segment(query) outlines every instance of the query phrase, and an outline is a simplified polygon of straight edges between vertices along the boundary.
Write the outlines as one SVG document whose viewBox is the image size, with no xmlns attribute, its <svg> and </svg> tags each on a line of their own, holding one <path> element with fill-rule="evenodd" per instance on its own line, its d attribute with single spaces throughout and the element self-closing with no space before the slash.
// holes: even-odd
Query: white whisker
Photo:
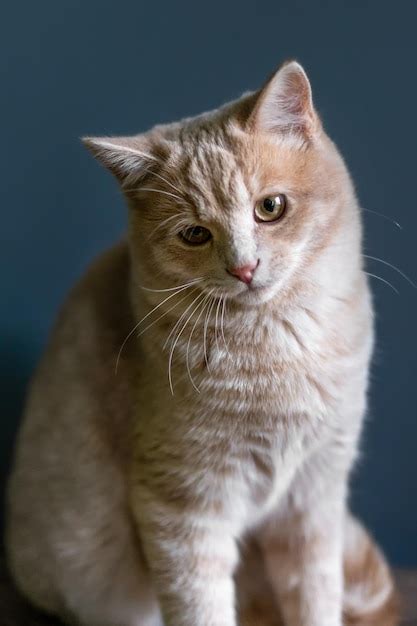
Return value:
<svg viewBox="0 0 417 626">
<path fill-rule="evenodd" d="M 160 189 L 148 187 L 144 187 L 139 185 L 140 186 L 128 188 L 124 188 L 123 191 L 127 193 L 134 193 L 138 194 L 143 191 L 150 192 L 159 193 L 173 198 L 180 202 L 180 203 L 185 204 L 184 198 L 170 192 Z"/>
<path fill-rule="evenodd" d="M 161 302 L 157 305 L 142 318 L 127 335 L 120 348 L 116 361 L 115 374 L 117 374 L 120 358 L 125 345 L 129 339 L 144 320 L 148 318 L 152 313 L 163 305 L 167 301 L 179 293 L 183 291 L 189 287 L 189 285 L 186 285 L 168 296 Z"/>
<path fill-rule="evenodd" d="M 179 213 L 172 215 L 167 218 L 158 224 L 154 229 L 148 236 L 148 241 L 151 237 L 155 236 L 155 234 L 160 228 L 164 227 L 167 223 L 176 218 L 179 218 L 183 217 L 185 215 L 182 213 Z M 181 223 L 179 219 L 179 224 Z"/>
<path fill-rule="evenodd" d="M 402 230 L 402 226 L 396 221 L 390 217 L 386 215 L 371 209 L 363 208 L 364 211 L 374 214 L 390 222 L 394 225 L 401 230 Z"/>
<path fill-rule="evenodd" d="M 204 324 L 203 340 L 204 352 L 204 356 L 208 372 L 211 373 L 211 372 L 208 361 L 207 350 L 207 346 L 206 342 L 207 336 L 207 330 L 210 317 L 215 301 L 216 300 L 213 296 L 211 302 L 210 300 L 210 305 L 208 308 Z"/>
<path fill-rule="evenodd" d="M 223 303 L 221 321 L 221 331 L 223 340 L 228 356 L 231 356 L 230 353 L 227 342 L 226 341 L 224 331 L 224 322 L 226 306 L 227 295 L 223 295 Z"/>
<path fill-rule="evenodd" d="M 197 308 L 193 309 L 183 325 L 179 331 L 172 345 L 169 357 L 168 366 L 168 376 L 171 394 L 174 395 L 172 379 L 172 362 L 175 348 L 183 332 L 193 315 L 196 309 Z M 191 306 L 195 304 L 200 298 L 205 296 L 204 292 L 200 292 L 202 293 L 198 294 L 191 304 Z M 186 309 L 189 310 L 190 306 Z"/>
<path fill-rule="evenodd" d="M 164 289 L 154 289 L 143 286 L 140 285 L 140 288 L 146 291 L 153 292 L 164 292 L 173 291 L 178 289 L 196 284 L 197 282 L 201 282 L 204 278 L 205 277 L 198 277 L 200 278 L 193 279 L 189 282 L 175 287 Z"/>
<path fill-rule="evenodd" d="M 121 346 L 117 356 L 115 368 L 115 375 L 117 375 L 120 358 L 125 345 L 129 339 L 133 334 L 140 324 L 140 322 L 138 322 L 128 334 L 124 340 Z"/>
<path fill-rule="evenodd" d="M 379 280 L 384 283 L 390 287 L 398 294 L 399 294 L 399 292 L 390 282 L 379 276 L 368 272 L 364 272 L 369 276 L 375 278 Z"/>
<path fill-rule="evenodd" d="M 164 182 L 169 185 L 169 186 L 180 194 L 182 193 L 180 189 L 175 186 L 174 184 L 164 177 L 158 173 L 151 171 L 150 170 L 150 174 L 157 177 Z"/>
<path fill-rule="evenodd" d="M 164 345 L 163 346 L 163 350 L 166 348 L 171 338 L 174 334 L 189 310 L 193 305 L 195 301 L 195 298 L 186 308 L 181 315 L 174 325 L 165 341 Z M 194 293 L 198 288 L 197 286 L 191 293 Z"/>
<path fill-rule="evenodd" d="M 369 255 L 364 254 L 363 256 L 369 259 L 377 261 L 391 268 L 396 271 L 415 288 L 417 288 L 417 285 L 402 271 L 397 267 L 390 263 L 380 258 Z"/>
<path fill-rule="evenodd" d="M 218 298 L 218 303 L 216 308 L 215 319 L 215 342 L 218 350 L 220 353 L 220 348 L 219 344 L 218 333 L 219 328 L 218 327 L 218 320 L 222 301 L 222 297 Z M 219 288 L 216 291 L 215 297 L 218 297 Z"/>
<path fill-rule="evenodd" d="M 195 292 L 197 288 L 196 288 L 192 290 L 192 291 L 188 293 L 177 302 L 171 307 L 150 324 L 143 329 L 138 333 L 138 337 L 142 336 L 145 332 L 153 326 L 170 312 L 174 309 L 185 300 L 191 296 L 191 294 Z"/>
<path fill-rule="evenodd" d="M 184 201 L 184 199 L 177 195 L 167 191 L 155 188 L 145 187 L 139 187 L 136 191 L 143 192 L 141 191 L 160 193 L 164 195 L 166 195 L 175 199 L 181 202 L 182 204 Z"/>
<path fill-rule="evenodd" d="M 188 340 L 186 354 L 186 365 L 189 378 L 195 390 L 200 393 L 199 388 L 195 385 L 194 380 L 192 376 L 189 361 L 189 351 L 193 335 L 197 325 L 204 312 L 205 309 L 209 302 L 210 297 L 213 292 L 213 288 L 199 304 L 199 307 L 202 306 L 202 308 L 197 318 L 194 323 Z"/>
</svg>

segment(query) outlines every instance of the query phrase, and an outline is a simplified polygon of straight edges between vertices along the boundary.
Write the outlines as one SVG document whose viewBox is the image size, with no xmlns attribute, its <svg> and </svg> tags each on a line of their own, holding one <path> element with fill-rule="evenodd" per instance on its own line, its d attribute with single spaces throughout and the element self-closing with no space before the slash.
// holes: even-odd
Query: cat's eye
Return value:
<svg viewBox="0 0 417 626">
<path fill-rule="evenodd" d="M 259 222 L 271 222 L 276 221 L 282 217 L 285 211 L 287 202 L 285 194 L 278 194 L 269 196 L 256 203 L 254 213 L 255 211 L 255 219 Z"/>
<path fill-rule="evenodd" d="M 207 228 L 200 226 L 194 225 L 196 226 L 190 226 L 182 230 L 179 234 L 182 240 L 191 245 L 201 245 L 207 242 L 212 238 L 212 234 Z"/>
</svg>

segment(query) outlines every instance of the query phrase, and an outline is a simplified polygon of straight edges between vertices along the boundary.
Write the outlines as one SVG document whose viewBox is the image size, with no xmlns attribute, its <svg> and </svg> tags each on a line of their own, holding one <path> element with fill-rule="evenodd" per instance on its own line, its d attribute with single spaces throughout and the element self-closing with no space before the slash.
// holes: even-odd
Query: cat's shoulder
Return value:
<svg viewBox="0 0 417 626">
<path fill-rule="evenodd" d="M 85 298 L 98 300 L 104 304 L 109 305 L 113 302 L 116 296 L 120 296 L 128 290 L 128 285 L 130 273 L 130 258 L 127 241 L 122 240 L 104 252 L 91 263 L 70 294 L 70 298 Z"/>
<path fill-rule="evenodd" d="M 59 336 L 66 341 L 87 344 L 99 341 L 101 345 L 106 343 L 109 349 L 113 349 L 127 333 L 132 325 L 133 318 L 129 295 L 130 273 L 131 262 L 127 242 L 121 241 L 100 255 L 97 259 L 93 261 L 84 274 L 71 290 L 61 309 L 56 322 L 53 336 Z"/>
</svg>

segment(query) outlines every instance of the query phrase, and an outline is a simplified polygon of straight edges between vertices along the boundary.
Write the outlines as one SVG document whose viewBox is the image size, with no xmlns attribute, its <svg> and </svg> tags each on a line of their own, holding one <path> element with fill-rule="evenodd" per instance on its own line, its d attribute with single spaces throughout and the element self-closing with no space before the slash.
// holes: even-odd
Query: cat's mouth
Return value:
<svg viewBox="0 0 417 626">
<path fill-rule="evenodd" d="M 244 286 L 238 292 L 232 291 L 227 292 L 227 297 L 243 305 L 255 306 L 266 302 L 272 298 L 275 294 L 275 292 L 270 285 L 260 284 L 257 285 L 252 283 Z"/>
<path fill-rule="evenodd" d="M 261 286 L 253 286 L 241 292 L 235 297 L 239 302 L 251 305 L 255 305 L 264 303 L 271 299 L 274 294 L 272 289 L 268 286 Z"/>
<path fill-rule="evenodd" d="M 233 300 L 241 305 L 255 306 L 266 302 L 274 296 L 276 291 L 271 284 L 254 284 L 253 282 L 249 284 L 244 284 L 236 285 L 234 289 L 229 285 L 209 285 L 203 290 L 209 293 L 216 292 L 215 297 L 220 298 L 224 297 L 229 300 Z"/>
</svg>

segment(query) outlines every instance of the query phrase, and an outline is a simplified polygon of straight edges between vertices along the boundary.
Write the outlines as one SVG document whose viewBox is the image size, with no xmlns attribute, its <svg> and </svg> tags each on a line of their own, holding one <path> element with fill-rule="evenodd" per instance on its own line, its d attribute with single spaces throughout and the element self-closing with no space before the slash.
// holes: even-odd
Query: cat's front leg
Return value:
<svg viewBox="0 0 417 626">
<path fill-rule="evenodd" d="M 342 592 L 343 588 L 341 546 L 342 545 L 340 516 L 336 515 L 330 520 L 324 516 L 321 522 L 318 517 L 313 522 L 304 515 L 302 519 L 297 517 L 288 517 L 284 525 L 264 537 L 263 545 L 266 565 L 270 579 L 275 591 L 286 626 L 342 626 Z"/>
<path fill-rule="evenodd" d="M 233 574 L 237 561 L 237 548 L 232 535 L 221 521 L 213 518 L 212 512 L 189 508 L 186 503 L 176 503 L 163 501 L 149 490 L 137 489 L 133 497 L 133 508 L 142 543 L 150 568 L 160 604 L 165 626 L 236 626 Z"/>
<path fill-rule="evenodd" d="M 260 532 L 260 541 L 263 551 L 268 576 L 274 589 L 286 626 L 342 626 L 343 574 L 342 558 L 343 546 L 343 521 L 345 513 L 345 487 L 343 479 L 335 475 L 332 486 L 313 474 L 311 466 L 292 487 L 292 493 L 285 499 L 285 503 L 268 520 Z"/>
</svg>

